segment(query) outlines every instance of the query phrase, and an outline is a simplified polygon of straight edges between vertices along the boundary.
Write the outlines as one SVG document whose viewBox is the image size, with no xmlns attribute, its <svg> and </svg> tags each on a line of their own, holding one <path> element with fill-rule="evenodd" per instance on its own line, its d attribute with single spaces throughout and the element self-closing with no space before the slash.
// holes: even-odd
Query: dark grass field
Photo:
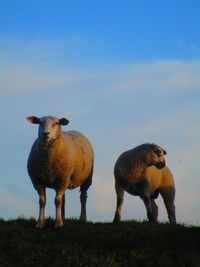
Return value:
<svg viewBox="0 0 200 267">
<path fill-rule="evenodd" d="M 200 267 L 200 227 L 179 225 L 171 225 L 162 223 L 154 224 L 150 224 L 147 222 L 127 221 L 116 225 L 111 223 L 81 223 L 75 219 L 66 220 L 63 229 L 54 229 L 54 222 L 50 217 L 46 222 L 46 228 L 41 230 L 33 228 L 36 222 L 34 219 L 19 219 L 7 221 L 0 219 L 0 267 L 28 266 L 41 267 L 47 266 L 60 267 L 74 267 L 78 266 L 93 267 L 129 267 L 127 266 L 155 267 L 159 266 L 172 267 L 186 266 L 191 267 Z"/>
</svg>

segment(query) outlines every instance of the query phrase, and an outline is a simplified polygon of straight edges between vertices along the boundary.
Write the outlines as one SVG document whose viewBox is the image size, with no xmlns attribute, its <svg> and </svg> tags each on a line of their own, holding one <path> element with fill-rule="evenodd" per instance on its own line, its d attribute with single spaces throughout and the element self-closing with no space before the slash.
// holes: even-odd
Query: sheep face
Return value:
<svg viewBox="0 0 200 267">
<path fill-rule="evenodd" d="M 38 136 L 41 141 L 45 142 L 49 142 L 54 140 L 60 135 L 61 129 L 61 125 L 67 125 L 69 122 L 66 118 L 58 119 L 55 117 L 50 116 L 46 116 L 41 118 L 38 118 L 34 116 L 30 116 L 32 117 L 27 117 L 27 120 L 35 124 L 39 124 Z"/>
<path fill-rule="evenodd" d="M 155 166 L 159 169 L 160 169 L 164 168 L 166 164 L 165 165 L 165 160 L 164 155 L 166 155 L 167 154 L 165 150 L 162 148 L 154 144 L 150 144 L 150 149 L 148 155 L 149 156 L 148 161 L 150 162 L 149 166 L 155 165 L 153 166 Z"/>
<path fill-rule="evenodd" d="M 39 127 L 38 134 L 38 135 L 40 139 L 48 142 L 48 141 L 56 139 L 59 136 L 61 131 L 61 127 L 58 119 L 53 117 L 43 117 L 41 120 Z"/>
</svg>

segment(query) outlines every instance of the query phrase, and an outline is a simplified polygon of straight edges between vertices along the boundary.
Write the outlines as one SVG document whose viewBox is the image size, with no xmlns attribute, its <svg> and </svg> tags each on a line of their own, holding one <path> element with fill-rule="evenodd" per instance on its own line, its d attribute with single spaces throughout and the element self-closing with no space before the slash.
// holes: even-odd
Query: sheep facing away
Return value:
<svg viewBox="0 0 200 267">
<path fill-rule="evenodd" d="M 36 226 L 38 228 L 43 228 L 45 224 L 44 213 L 46 201 L 46 188 L 53 188 L 56 192 L 55 202 L 56 210 L 56 220 L 55 227 L 63 227 L 62 212 L 62 202 L 66 189 L 72 189 L 80 186 L 81 195 L 80 193 L 81 209 L 80 220 L 86 221 L 86 207 L 87 191 L 92 182 L 93 166 L 94 155 L 92 147 L 89 141 L 82 133 L 75 131 L 62 131 L 61 125 L 66 125 L 70 122 L 65 118 L 59 119 L 55 117 L 49 116 L 38 118 L 34 116 L 31 116 L 26 119 L 32 123 L 39 124 L 38 138 L 37 138 L 32 147 L 29 156 L 27 166 L 28 172 L 33 184 L 39 195 L 39 217 Z"/>
<path fill-rule="evenodd" d="M 124 190 L 133 195 L 140 196 L 143 201 L 146 208 L 148 220 L 151 222 L 156 222 L 158 217 L 158 208 L 154 200 L 158 197 L 159 193 L 160 193 L 164 201 L 165 206 L 167 210 L 168 216 L 170 223 L 176 223 L 175 208 L 174 204 L 175 194 L 175 187 L 173 177 L 168 167 L 165 166 L 165 161 L 164 156 L 167 152 L 156 144 L 146 143 L 125 152 L 120 155 L 116 162 L 114 169 L 115 184 L 115 188 L 117 196 L 117 205 L 114 220 L 113 222 L 119 222 L 121 219 L 121 213 L 123 202 L 124 194 Z"/>
</svg>

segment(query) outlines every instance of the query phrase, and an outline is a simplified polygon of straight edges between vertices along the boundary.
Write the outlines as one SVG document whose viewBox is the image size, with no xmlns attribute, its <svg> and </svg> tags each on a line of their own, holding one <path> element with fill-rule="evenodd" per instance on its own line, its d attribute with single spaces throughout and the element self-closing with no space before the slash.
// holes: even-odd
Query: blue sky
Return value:
<svg viewBox="0 0 200 267">
<path fill-rule="evenodd" d="M 200 20 L 199 16 L 200 6 L 199 1 L 126 1 L 20 1 L 8 0 L 0 2 L 0 89 L 1 134 L 0 169 L 0 216 L 5 218 L 38 216 L 38 198 L 29 179 L 26 169 L 26 161 L 32 144 L 37 135 L 37 127 L 27 122 L 26 117 L 30 115 L 52 115 L 69 118 L 70 124 L 63 130 L 79 130 L 89 137 L 95 150 L 95 166 L 93 186 L 89 189 L 88 206 L 88 219 L 93 221 L 100 220 L 109 221 L 113 219 L 115 207 L 115 198 L 113 172 L 113 166 L 119 154 L 126 150 L 145 142 L 156 142 L 168 151 L 167 162 L 174 175 L 176 186 L 176 197 L 177 219 L 180 222 L 200 224 L 199 206 L 200 202 L 199 162 L 200 102 Z M 146 219 L 145 209 L 140 199 L 126 194 L 122 215 L 123 219 Z M 80 211 L 79 194 L 78 190 L 67 192 L 66 213 L 68 217 L 73 216 L 78 217 Z M 54 216 L 54 190 L 48 190 L 46 215 Z M 157 202 L 160 208 L 159 219 L 166 221 L 167 217 L 161 198 Z"/>
</svg>

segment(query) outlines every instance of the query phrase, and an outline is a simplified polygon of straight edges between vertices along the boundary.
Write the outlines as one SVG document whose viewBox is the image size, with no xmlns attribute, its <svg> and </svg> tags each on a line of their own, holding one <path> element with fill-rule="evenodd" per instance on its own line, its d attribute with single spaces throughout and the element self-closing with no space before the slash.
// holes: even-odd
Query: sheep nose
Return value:
<svg viewBox="0 0 200 267">
<path fill-rule="evenodd" d="M 46 138 L 47 138 L 50 133 L 48 132 L 43 132 L 43 137 Z"/>
</svg>

